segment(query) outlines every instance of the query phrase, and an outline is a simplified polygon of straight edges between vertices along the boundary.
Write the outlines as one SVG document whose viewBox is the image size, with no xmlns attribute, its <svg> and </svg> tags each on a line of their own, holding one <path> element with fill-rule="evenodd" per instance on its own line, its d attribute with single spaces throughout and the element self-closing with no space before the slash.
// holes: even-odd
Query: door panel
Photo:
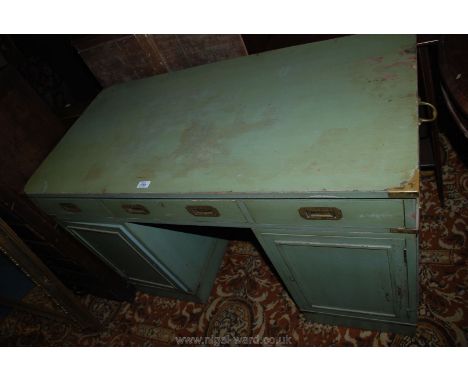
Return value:
<svg viewBox="0 0 468 382">
<path fill-rule="evenodd" d="M 260 238 L 274 264 L 281 269 L 279 273 L 286 277 L 285 281 L 291 293 L 303 310 L 317 312 L 350 316 L 370 317 L 384 319 L 391 319 L 400 317 L 407 307 L 407 291 L 406 269 L 404 261 L 404 239 L 302 235 L 285 235 L 262 233 Z"/>
<path fill-rule="evenodd" d="M 76 236 L 107 262 L 115 269 L 133 282 L 140 282 L 153 284 L 172 289 L 174 286 L 157 266 L 154 261 L 141 250 L 119 226 L 99 225 L 92 226 L 90 225 L 71 225 L 67 228 Z"/>
</svg>

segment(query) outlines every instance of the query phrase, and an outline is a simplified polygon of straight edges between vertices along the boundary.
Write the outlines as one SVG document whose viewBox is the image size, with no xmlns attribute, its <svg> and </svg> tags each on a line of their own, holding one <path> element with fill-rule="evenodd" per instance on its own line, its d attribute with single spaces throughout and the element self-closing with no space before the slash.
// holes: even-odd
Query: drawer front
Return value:
<svg viewBox="0 0 468 382">
<path fill-rule="evenodd" d="M 244 203 L 254 221 L 259 224 L 274 224 L 292 226 L 335 227 L 366 227 L 381 228 L 404 227 L 405 220 L 404 215 L 403 201 L 395 199 L 298 199 L 291 200 L 270 199 L 262 200 L 246 200 Z"/>
<path fill-rule="evenodd" d="M 151 200 L 145 199 L 107 199 L 102 201 L 103 205 L 109 210 L 114 217 L 129 219 L 148 220 L 157 220 L 160 215 L 158 204 Z"/>
<path fill-rule="evenodd" d="M 234 200 L 201 200 L 189 199 L 185 200 L 175 199 L 161 199 L 157 200 L 145 199 L 109 199 L 102 202 L 110 210 L 115 217 L 143 220 L 156 220 L 162 222 L 183 222 L 242 223 L 246 221 L 245 217 Z"/>
<path fill-rule="evenodd" d="M 90 199 L 55 198 L 35 198 L 34 201 L 43 211 L 50 215 L 58 216 L 64 218 L 74 218 L 79 219 L 83 217 L 90 217 L 94 216 L 99 217 L 110 217 L 111 213 L 106 209 L 100 200 Z"/>
<path fill-rule="evenodd" d="M 246 222 L 246 219 L 235 200 L 200 200 L 193 199 L 189 200 L 169 200 L 160 202 L 161 207 L 161 211 L 165 220 L 178 220 L 198 222 L 217 222 L 240 223 Z"/>
</svg>

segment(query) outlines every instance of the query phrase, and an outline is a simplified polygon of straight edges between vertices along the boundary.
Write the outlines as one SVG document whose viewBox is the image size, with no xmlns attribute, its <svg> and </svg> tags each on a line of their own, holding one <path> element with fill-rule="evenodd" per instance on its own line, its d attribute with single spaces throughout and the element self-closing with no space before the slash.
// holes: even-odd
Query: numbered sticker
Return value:
<svg viewBox="0 0 468 382">
<path fill-rule="evenodd" d="M 142 180 L 144 181 L 139 181 L 137 185 L 137 189 L 145 189 L 149 187 L 151 183 L 151 181 L 147 180 Z"/>
</svg>

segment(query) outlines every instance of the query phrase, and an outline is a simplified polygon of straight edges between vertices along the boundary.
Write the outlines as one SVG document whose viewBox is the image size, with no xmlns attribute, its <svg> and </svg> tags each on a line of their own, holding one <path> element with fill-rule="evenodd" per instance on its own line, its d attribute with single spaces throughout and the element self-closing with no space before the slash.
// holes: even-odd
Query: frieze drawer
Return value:
<svg viewBox="0 0 468 382">
<path fill-rule="evenodd" d="M 246 220 L 236 201 L 230 200 L 164 199 L 108 199 L 103 201 L 104 205 L 110 210 L 115 217 L 131 219 L 146 220 L 152 220 L 164 222 L 181 222 L 232 223 L 244 223 Z"/>
<path fill-rule="evenodd" d="M 77 198 L 33 198 L 34 202 L 45 212 L 50 215 L 62 218 L 68 218 L 72 217 L 77 219 L 89 217 L 95 217 L 104 218 L 112 216 L 110 212 L 106 209 L 100 200 L 84 198 L 83 199 Z"/>
<path fill-rule="evenodd" d="M 363 227 L 381 228 L 404 227 L 405 222 L 403 200 L 377 199 L 295 199 L 289 200 L 277 199 L 245 200 L 243 201 L 255 223 L 260 224 L 272 224 L 294 226 L 333 227 L 339 228 L 348 227 Z"/>
</svg>

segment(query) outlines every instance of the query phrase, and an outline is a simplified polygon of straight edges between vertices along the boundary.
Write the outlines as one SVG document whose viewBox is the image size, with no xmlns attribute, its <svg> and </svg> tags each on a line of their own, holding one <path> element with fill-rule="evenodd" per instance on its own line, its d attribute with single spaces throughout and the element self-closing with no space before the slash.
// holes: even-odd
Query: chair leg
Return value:
<svg viewBox="0 0 468 382">
<path fill-rule="evenodd" d="M 431 143 L 434 160 L 434 170 L 439 198 L 441 207 L 445 208 L 445 201 L 443 187 L 443 179 L 442 162 L 440 152 L 440 148 L 439 131 L 436 120 L 430 128 L 431 139 Z"/>
<path fill-rule="evenodd" d="M 422 82 L 422 87 L 423 93 L 427 99 L 427 101 L 437 107 L 437 101 L 435 91 L 433 76 L 434 73 L 431 64 L 431 60 L 430 49 L 437 49 L 437 44 L 432 43 L 418 46 L 418 67 Z M 436 120 L 429 124 L 430 134 L 430 140 L 434 163 L 434 170 L 439 198 L 441 206 L 444 207 L 445 203 L 443 188 L 442 165 L 440 151 L 440 147 L 438 121 Z"/>
</svg>

